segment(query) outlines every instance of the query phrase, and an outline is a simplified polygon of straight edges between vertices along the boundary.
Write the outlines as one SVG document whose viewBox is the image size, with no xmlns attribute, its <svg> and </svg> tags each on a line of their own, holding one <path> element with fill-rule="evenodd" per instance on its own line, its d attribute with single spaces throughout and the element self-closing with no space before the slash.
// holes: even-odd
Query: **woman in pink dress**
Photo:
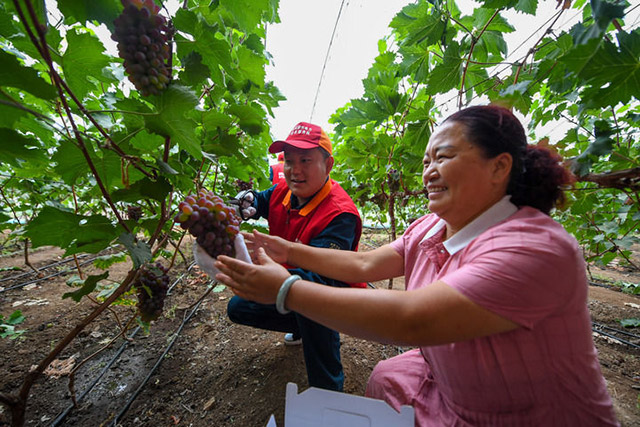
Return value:
<svg viewBox="0 0 640 427">
<path fill-rule="evenodd" d="M 561 166 L 559 158 L 548 150 L 528 145 L 522 125 L 510 111 L 493 105 L 466 108 L 447 118 L 431 136 L 424 157 L 423 181 L 428 191 L 428 207 L 431 213 L 414 222 L 398 240 L 369 252 L 351 253 L 315 248 L 258 233 L 244 234 L 250 249 L 254 250 L 255 265 L 220 256 L 216 265 L 221 271 L 216 278 L 231 287 L 238 296 L 262 303 L 275 303 L 280 311 L 292 310 L 340 332 L 375 341 L 418 347 L 377 364 L 369 380 L 365 395 L 387 401 L 392 407 L 414 406 L 417 426 L 591 426 L 618 425 L 593 344 L 587 301 L 587 279 L 584 259 L 576 240 L 548 215 L 553 208 L 564 201 L 563 188 L 570 183 L 570 174 Z M 405 276 L 406 291 L 332 288 L 297 279 L 278 264 L 286 262 L 344 282 L 374 281 Z"/>
</svg>

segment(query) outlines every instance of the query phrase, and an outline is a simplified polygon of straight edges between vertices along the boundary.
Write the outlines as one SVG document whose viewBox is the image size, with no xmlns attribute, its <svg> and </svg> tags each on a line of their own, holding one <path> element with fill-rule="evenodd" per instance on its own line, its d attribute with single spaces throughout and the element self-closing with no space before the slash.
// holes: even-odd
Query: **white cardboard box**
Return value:
<svg viewBox="0 0 640 427">
<path fill-rule="evenodd" d="M 414 409 L 410 406 L 402 406 L 400 414 L 383 401 L 369 398 L 311 387 L 299 394 L 297 385 L 293 383 L 288 383 L 286 391 L 285 416 L 285 427 L 410 427 L 414 427 Z M 277 427 L 273 415 L 266 427 Z"/>
</svg>

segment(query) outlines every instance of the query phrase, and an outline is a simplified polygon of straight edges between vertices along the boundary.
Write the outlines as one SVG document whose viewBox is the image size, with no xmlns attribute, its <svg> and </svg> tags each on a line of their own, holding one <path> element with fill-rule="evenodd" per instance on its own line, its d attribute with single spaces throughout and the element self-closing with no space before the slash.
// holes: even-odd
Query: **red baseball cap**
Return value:
<svg viewBox="0 0 640 427">
<path fill-rule="evenodd" d="M 285 140 L 274 141 L 269 148 L 269 153 L 276 153 L 284 150 L 285 146 L 288 145 L 303 149 L 311 149 L 320 147 L 327 151 L 330 154 L 332 154 L 332 145 L 330 140 L 321 127 L 316 125 L 305 122 L 299 122 L 293 129 Z"/>
</svg>

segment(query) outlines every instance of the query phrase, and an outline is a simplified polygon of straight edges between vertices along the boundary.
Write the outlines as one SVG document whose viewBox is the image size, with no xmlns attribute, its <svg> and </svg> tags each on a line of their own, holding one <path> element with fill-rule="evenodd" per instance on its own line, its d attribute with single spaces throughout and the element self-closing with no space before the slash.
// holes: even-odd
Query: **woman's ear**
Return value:
<svg viewBox="0 0 640 427">
<path fill-rule="evenodd" d="M 504 152 L 493 158 L 493 175 L 494 181 L 498 183 L 504 182 L 508 183 L 510 176 L 513 164 L 513 159 L 511 154 Z"/>
</svg>

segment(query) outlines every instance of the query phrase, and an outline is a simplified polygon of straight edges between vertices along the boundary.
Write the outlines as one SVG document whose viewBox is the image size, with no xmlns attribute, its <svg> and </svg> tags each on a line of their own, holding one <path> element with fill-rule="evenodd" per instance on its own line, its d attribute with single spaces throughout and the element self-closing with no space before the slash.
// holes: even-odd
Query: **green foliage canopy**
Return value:
<svg viewBox="0 0 640 427">
<path fill-rule="evenodd" d="M 544 144 L 561 154 L 577 177 L 577 183 L 569 193 L 569 205 L 554 215 L 579 239 L 589 256 L 605 264 L 618 257 L 623 263 L 632 264 L 630 247 L 640 244 L 640 145 L 638 138 L 640 123 L 640 30 L 636 24 L 625 22 L 626 14 L 634 8 L 626 1 L 605 0 L 575 1 L 568 9 L 558 8 L 555 16 L 543 28 L 543 36 L 537 40 L 508 21 L 514 13 L 534 15 L 540 6 L 537 1 L 485 0 L 468 15 L 464 15 L 453 1 L 425 0 L 406 5 L 391 21 L 391 35 L 379 41 L 379 54 L 363 81 L 364 93 L 360 98 L 352 100 L 332 116 L 336 132 L 336 175 L 370 219 L 392 224 L 392 233 L 427 211 L 421 176 L 423 153 L 432 130 L 451 108 L 462 108 L 471 104 L 499 103 L 521 113 L 528 130 L 531 143 Z M 522 33 L 521 40 L 531 39 L 531 46 L 525 55 L 515 60 L 511 57 L 503 35 L 513 32 Z M 582 18 L 566 30 L 556 24 L 561 14 L 578 12 Z M 549 129 L 564 129 L 564 136 Z"/>
</svg>

